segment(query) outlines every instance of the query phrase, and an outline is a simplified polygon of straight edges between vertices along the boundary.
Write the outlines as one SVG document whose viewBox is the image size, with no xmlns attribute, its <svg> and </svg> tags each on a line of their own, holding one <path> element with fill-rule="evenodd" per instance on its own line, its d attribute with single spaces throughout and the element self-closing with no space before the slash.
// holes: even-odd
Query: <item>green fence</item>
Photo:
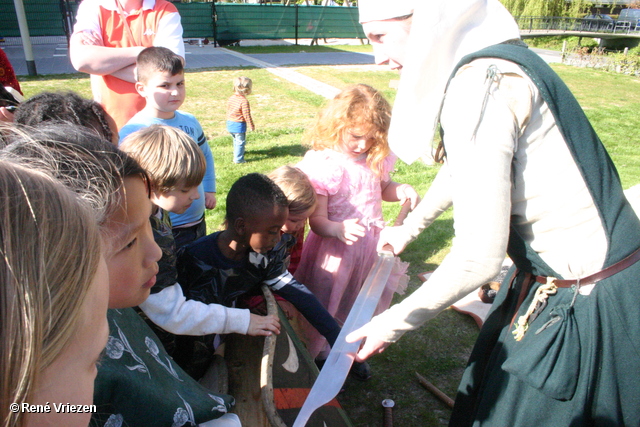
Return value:
<svg viewBox="0 0 640 427">
<path fill-rule="evenodd" d="M 211 38 L 222 41 L 249 39 L 316 38 L 365 38 L 361 27 L 358 22 L 358 13 L 356 7 L 324 6 L 299 6 L 236 4 L 200 2 L 174 3 L 180 12 L 185 38 Z M 78 4 L 64 0 L 23 0 L 29 28 L 31 36 L 68 36 L 66 27 L 74 22 Z M 13 0 L 0 0 L 0 36 L 9 37 L 20 37 L 19 29 Z"/>
<path fill-rule="evenodd" d="M 254 39 L 311 38 L 365 38 L 362 28 L 358 21 L 358 12 L 356 7 L 322 6 L 296 6 L 236 4 L 216 4 L 217 24 L 217 39 L 222 41 L 231 40 Z"/>
<path fill-rule="evenodd" d="M 24 7 L 29 29 L 30 36 L 65 36 L 65 26 L 64 22 L 65 12 L 58 1 L 46 0 L 23 0 Z M 20 33 L 13 0 L 0 0 L 0 36 L 7 37 L 20 37 Z"/>
</svg>

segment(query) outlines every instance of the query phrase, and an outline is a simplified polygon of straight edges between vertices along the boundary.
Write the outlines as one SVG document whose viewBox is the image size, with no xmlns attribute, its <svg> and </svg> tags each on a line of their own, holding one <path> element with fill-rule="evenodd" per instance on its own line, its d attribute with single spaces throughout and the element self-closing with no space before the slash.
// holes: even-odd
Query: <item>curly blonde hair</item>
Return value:
<svg viewBox="0 0 640 427">
<path fill-rule="evenodd" d="M 391 106 L 381 93 L 372 87 L 364 84 L 356 84 L 346 88 L 333 98 L 318 114 L 313 125 L 305 134 L 303 141 L 315 150 L 334 149 L 342 144 L 346 133 L 353 129 L 357 129 L 359 133 L 373 133 L 373 144 L 367 153 L 367 164 L 371 170 L 379 176 L 382 174 L 382 167 L 384 159 L 391 153 L 388 144 L 388 132 L 391 119 Z"/>
</svg>

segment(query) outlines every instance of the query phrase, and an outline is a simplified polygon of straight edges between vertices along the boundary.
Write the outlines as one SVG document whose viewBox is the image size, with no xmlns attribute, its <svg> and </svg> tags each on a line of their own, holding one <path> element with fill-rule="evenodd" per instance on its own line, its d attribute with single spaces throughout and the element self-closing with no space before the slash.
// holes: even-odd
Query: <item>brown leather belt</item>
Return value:
<svg viewBox="0 0 640 427">
<path fill-rule="evenodd" d="M 640 247 L 630 255 L 618 262 L 591 275 L 578 279 L 565 280 L 553 279 L 551 280 L 558 288 L 567 288 L 577 284 L 584 285 L 592 284 L 605 279 L 629 267 L 639 261 L 640 261 Z M 544 276 L 535 276 L 536 282 L 543 283 L 547 283 L 548 278 Z"/>
</svg>

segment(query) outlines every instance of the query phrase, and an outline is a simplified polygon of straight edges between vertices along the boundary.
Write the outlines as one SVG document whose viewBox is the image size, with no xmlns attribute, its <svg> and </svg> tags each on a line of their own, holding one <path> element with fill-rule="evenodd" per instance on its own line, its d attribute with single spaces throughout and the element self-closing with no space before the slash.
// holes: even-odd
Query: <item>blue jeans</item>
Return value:
<svg viewBox="0 0 640 427">
<path fill-rule="evenodd" d="M 245 161 L 244 156 L 245 152 L 246 138 L 246 133 L 231 133 L 233 140 L 234 159 L 234 163 L 244 163 Z"/>
</svg>

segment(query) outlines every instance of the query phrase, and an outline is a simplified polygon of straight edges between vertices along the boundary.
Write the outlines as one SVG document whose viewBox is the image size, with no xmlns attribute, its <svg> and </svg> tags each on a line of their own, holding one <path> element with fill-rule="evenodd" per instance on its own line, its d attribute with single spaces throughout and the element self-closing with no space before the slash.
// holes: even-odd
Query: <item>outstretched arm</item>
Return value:
<svg viewBox="0 0 640 427">
<path fill-rule="evenodd" d="M 399 255 L 409 243 L 416 239 L 418 235 L 436 219 L 440 215 L 452 205 L 452 198 L 450 184 L 450 175 L 446 163 L 441 168 L 432 184 L 422 200 L 404 221 L 402 226 L 394 227 L 386 227 L 381 232 L 378 247 L 378 251 L 387 244 L 392 246 L 394 254 Z"/>
<path fill-rule="evenodd" d="M 296 308 L 319 333 L 325 337 L 332 347 L 340 332 L 340 328 L 336 321 L 322 305 L 311 291 L 303 284 L 299 282 L 287 271 L 277 277 L 264 282 L 273 291 L 293 304 Z"/>
<path fill-rule="evenodd" d="M 399 201 L 401 205 L 410 200 L 410 206 L 411 210 L 415 209 L 420 200 L 419 196 L 415 189 L 410 184 L 402 184 L 392 181 L 381 182 L 382 192 L 382 201 L 394 202 Z"/>
<path fill-rule="evenodd" d="M 181 335 L 200 335 L 234 333 L 253 335 L 270 335 L 274 333 L 278 334 L 280 329 L 279 320 L 273 316 L 260 316 L 252 314 L 246 309 L 229 308 L 219 304 L 207 304 L 194 300 L 187 300 L 180 285 L 177 283 L 149 296 L 149 298 L 139 306 L 153 322 L 169 332 Z"/>
<path fill-rule="evenodd" d="M 347 337 L 351 343 L 365 336 L 367 340 L 358 354 L 358 361 L 384 350 L 388 343 L 397 341 L 406 331 L 417 328 L 446 308 L 496 275 L 506 254 L 511 215 L 512 163 L 522 125 L 526 121 L 532 105 L 532 96 L 527 82 L 519 77 L 504 76 L 499 87 L 507 90 L 486 99 L 486 69 L 481 67 L 462 70 L 451 82 L 440 118 L 447 138 L 447 161 L 451 199 L 454 203 L 454 220 L 455 238 L 450 252 L 428 281 L 401 302 L 393 306 Z M 477 120 L 460 120 L 461 117 L 477 118 Z M 524 107 L 520 110 L 512 109 L 513 105 Z M 505 84 L 508 77 L 510 85 Z"/>
</svg>

